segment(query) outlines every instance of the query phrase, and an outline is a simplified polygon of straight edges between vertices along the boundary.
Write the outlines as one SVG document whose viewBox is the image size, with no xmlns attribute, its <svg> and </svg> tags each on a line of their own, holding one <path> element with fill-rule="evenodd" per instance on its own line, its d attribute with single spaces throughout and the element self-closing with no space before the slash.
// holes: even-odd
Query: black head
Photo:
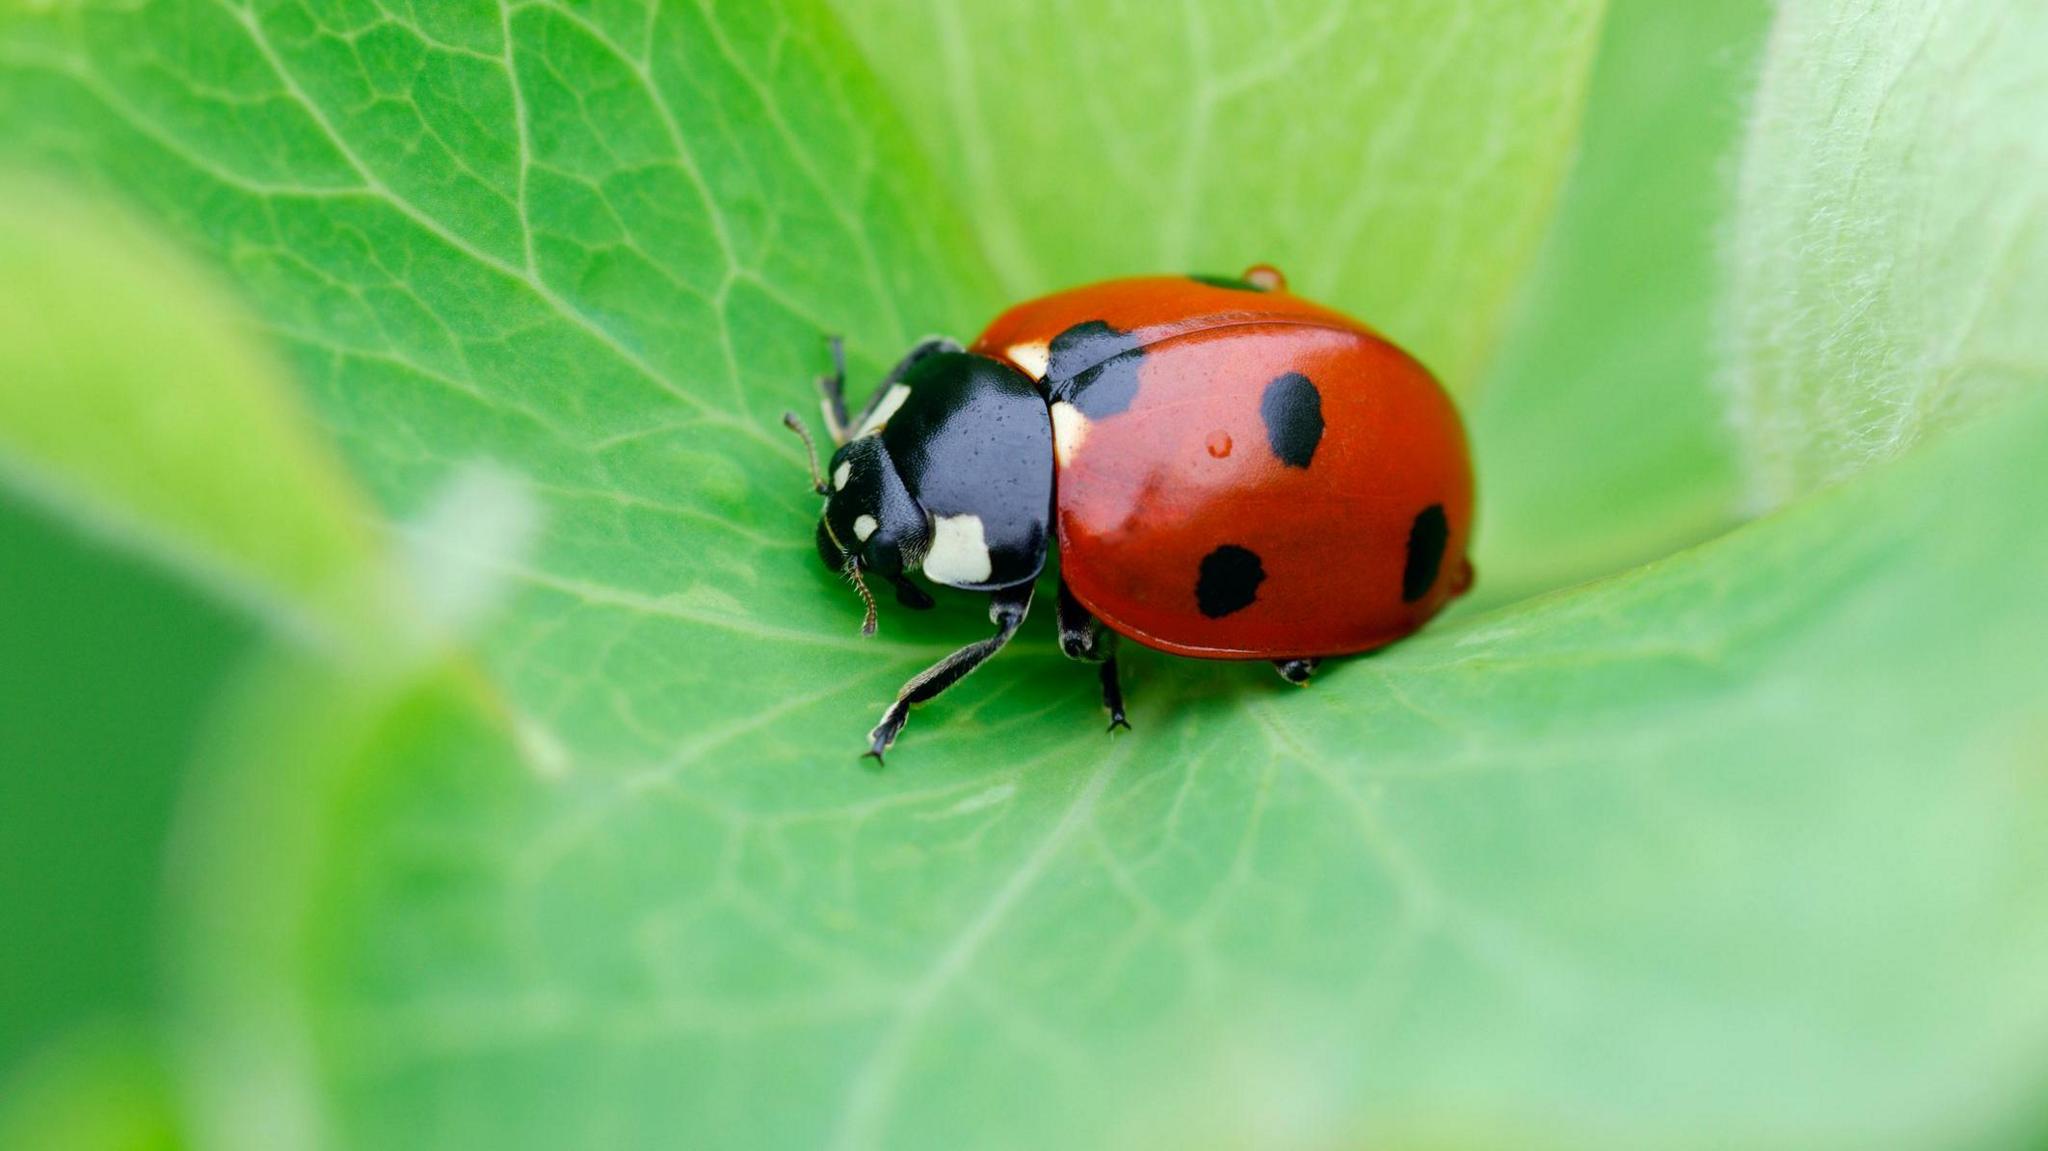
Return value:
<svg viewBox="0 0 2048 1151">
<path fill-rule="evenodd" d="M 923 509 L 910 494 L 899 475 L 881 438 L 870 436 L 843 445 L 832 456 L 817 537 L 820 555 L 828 567 L 837 572 L 849 564 L 892 581 L 917 566 L 929 542 L 929 522 Z"/>
<path fill-rule="evenodd" d="M 917 567 L 930 541 L 930 524 L 925 512 L 905 487 L 882 440 L 871 435 L 841 446 L 830 459 L 829 477 L 819 475 L 809 435 L 794 413 L 785 415 L 784 423 L 802 437 L 811 459 L 813 490 L 827 499 L 814 536 L 818 554 L 827 569 L 852 581 L 867 608 L 862 633 L 873 634 L 876 625 L 874 603 L 862 575 L 873 573 L 895 586 L 899 602 L 919 611 L 933 606 L 930 596 L 909 580 L 907 572 Z"/>
<path fill-rule="evenodd" d="M 828 569 L 847 575 L 871 606 L 865 633 L 873 630 L 872 602 L 862 581 L 863 573 L 875 573 L 895 586 L 899 601 L 918 610 L 932 606 L 931 597 L 909 578 L 916 571 L 932 583 L 970 591 L 990 591 L 1026 585 L 1038 576 L 1048 552 L 1054 465 L 1050 416 L 1031 379 L 1013 367 L 988 357 L 958 352 L 919 352 L 891 375 L 852 438 L 837 449 L 822 475 L 811 452 L 813 488 L 827 500 L 816 534 L 818 553 Z M 783 422 L 811 444 L 800 420 L 788 413 Z"/>
</svg>

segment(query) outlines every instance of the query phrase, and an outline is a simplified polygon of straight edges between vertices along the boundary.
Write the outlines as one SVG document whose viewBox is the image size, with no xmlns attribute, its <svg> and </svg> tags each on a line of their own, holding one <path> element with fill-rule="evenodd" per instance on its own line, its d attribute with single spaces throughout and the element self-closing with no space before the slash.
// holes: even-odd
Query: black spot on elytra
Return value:
<svg viewBox="0 0 2048 1151">
<path fill-rule="evenodd" d="M 1409 534 L 1403 578 L 1402 597 L 1404 602 L 1414 602 L 1426 596 L 1437 579 L 1449 533 L 1449 526 L 1442 504 L 1428 506 L 1415 517 Z"/>
<path fill-rule="evenodd" d="M 1243 609 L 1255 601 L 1257 589 L 1266 577 L 1258 554 L 1240 546 L 1227 543 L 1215 549 L 1202 560 L 1196 587 L 1197 604 L 1202 614 L 1210 618 L 1221 618 Z"/>
<path fill-rule="evenodd" d="M 1104 418 L 1127 410 L 1137 394 L 1139 366 L 1145 352 L 1136 336 L 1096 319 L 1075 325 L 1058 334 L 1048 345 L 1048 362 L 1043 384 L 1050 402 L 1069 402 L 1090 419 Z"/>
<path fill-rule="evenodd" d="M 1190 274 L 1189 279 L 1208 286 L 1230 290 L 1263 293 L 1269 289 L 1239 277 L 1202 274 Z"/>
<path fill-rule="evenodd" d="M 1273 380 L 1265 389 L 1260 403 L 1260 412 L 1272 451 L 1287 467 L 1308 468 L 1324 431 L 1319 391 L 1307 377 L 1298 373 L 1287 373 Z"/>
</svg>

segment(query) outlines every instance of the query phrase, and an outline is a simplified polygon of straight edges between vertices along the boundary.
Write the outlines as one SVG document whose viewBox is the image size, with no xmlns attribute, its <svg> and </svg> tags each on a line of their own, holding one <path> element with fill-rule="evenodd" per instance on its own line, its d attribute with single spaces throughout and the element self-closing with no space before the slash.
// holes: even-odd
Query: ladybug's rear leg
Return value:
<svg viewBox="0 0 2048 1151">
<path fill-rule="evenodd" d="M 1058 616 L 1061 650 L 1069 659 L 1098 663 L 1103 705 L 1110 715 L 1109 731 L 1113 731 L 1120 727 L 1131 730 L 1126 718 L 1116 657 L 1119 635 L 1103 625 L 1075 598 L 1062 579 L 1058 594 Z"/>
<path fill-rule="evenodd" d="M 927 356 L 941 352 L 957 352 L 963 350 L 958 342 L 945 337 L 930 336 L 918 342 L 892 369 L 873 393 L 857 419 L 850 419 L 845 401 L 846 373 L 843 340 L 836 335 L 828 339 L 835 367 L 832 373 L 819 378 L 818 386 L 823 398 L 822 406 L 827 428 L 835 444 L 841 445 L 877 429 L 902 401 L 902 395 L 891 400 L 891 394 L 911 366 Z M 890 410 L 881 411 L 886 404 Z"/>
<path fill-rule="evenodd" d="M 995 635 L 955 651 L 908 681 L 870 734 L 871 747 L 866 754 L 880 760 L 906 724 L 910 708 L 927 702 L 964 678 L 1006 645 L 1028 615 L 1034 586 L 1028 582 L 1011 588 L 998 589 L 990 594 L 990 619 L 998 627 Z"/>
<path fill-rule="evenodd" d="M 1319 657 L 1307 657 L 1272 661 L 1280 676 L 1288 682 L 1297 685 L 1306 685 L 1322 661 Z"/>
</svg>

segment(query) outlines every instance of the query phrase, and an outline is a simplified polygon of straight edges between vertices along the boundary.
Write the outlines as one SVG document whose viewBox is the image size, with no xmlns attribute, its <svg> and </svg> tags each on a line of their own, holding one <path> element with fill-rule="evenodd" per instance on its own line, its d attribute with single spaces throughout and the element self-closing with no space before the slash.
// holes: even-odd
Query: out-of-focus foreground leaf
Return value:
<svg viewBox="0 0 2048 1151">
<path fill-rule="evenodd" d="M 176 1151 L 185 1145 L 179 1137 L 180 1125 L 164 1065 L 140 1028 L 90 1025 L 41 1051 L 34 1061 L 9 1076 L 0 1095 L 0 1147 L 10 1151 Z"/>
<path fill-rule="evenodd" d="M 166 1146 L 175 1126 L 153 1020 L 162 1006 L 158 908 L 170 825 L 198 731 L 255 635 L 265 630 L 334 655 L 385 633 L 394 605 L 379 595 L 369 514 L 275 363 L 216 285 L 133 220 L 45 185 L 0 184 L 0 604 L 0 858 L 0 902 L 8 928 L 0 942 L 0 1147 L 25 1151 L 135 1151 Z"/>
<path fill-rule="evenodd" d="M 372 548 L 367 511 L 275 364 L 208 283 L 148 232 L 120 215 L 79 205 L 51 186 L 0 185 L 0 480 L 113 542 L 139 549 L 237 604 L 302 634 L 364 627 L 378 606 L 363 600 Z"/>
<path fill-rule="evenodd" d="M 171 1129 L 166 1073 L 155 1065 L 155 1021 L 164 1002 L 159 907 L 166 847 L 199 730 L 249 649 L 255 626 L 177 577 L 79 538 L 75 525 L 20 508 L 6 492 L 0 495 L 0 749 L 0 898 L 7 929 L 0 937 L 0 1148 L 16 1151 L 143 1151 L 152 1133 Z"/>
</svg>

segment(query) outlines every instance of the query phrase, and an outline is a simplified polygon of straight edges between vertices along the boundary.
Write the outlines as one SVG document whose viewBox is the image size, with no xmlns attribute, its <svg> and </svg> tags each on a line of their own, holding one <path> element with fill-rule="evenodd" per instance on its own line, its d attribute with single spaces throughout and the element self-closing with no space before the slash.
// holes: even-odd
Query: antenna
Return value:
<svg viewBox="0 0 2048 1151">
<path fill-rule="evenodd" d="M 876 602 L 861 576 L 858 561 L 849 557 L 845 573 L 856 589 L 865 607 L 865 614 L 861 631 L 862 637 L 873 637 L 877 630 L 877 611 Z"/>
<path fill-rule="evenodd" d="M 799 417 L 792 411 L 785 411 L 782 421 L 783 425 L 798 436 L 804 445 L 813 491 L 820 495 L 830 495 L 830 490 L 825 483 L 819 468 L 817 453 L 811 436 Z"/>
</svg>

